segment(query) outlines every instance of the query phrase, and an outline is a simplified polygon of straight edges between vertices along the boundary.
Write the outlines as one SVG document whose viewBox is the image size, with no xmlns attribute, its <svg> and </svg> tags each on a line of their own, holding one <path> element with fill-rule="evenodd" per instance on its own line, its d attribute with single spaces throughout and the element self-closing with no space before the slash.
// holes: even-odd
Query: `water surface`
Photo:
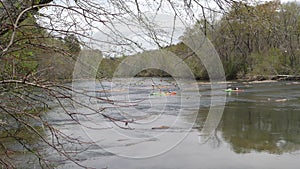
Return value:
<svg viewBox="0 0 300 169">
<path fill-rule="evenodd" d="M 138 169 L 143 168 L 172 169 L 193 168 L 197 169 L 201 168 L 205 169 L 209 168 L 224 169 L 244 169 L 259 168 L 263 169 L 298 168 L 300 155 L 300 104 L 299 100 L 300 96 L 300 85 L 295 82 L 284 82 L 253 84 L 243 83 L 231 84 L 245 90 L 243 92 L 227 94 L 225 109 L 219 126 L 210 140 L 204 143 L 199 142 L 201 138 L 200 132 L 202 128 L 209 110 L 211 100 L 210 85 L 205 83 L 199 83 L 198 85 L 201 96 L 200 101 L 201 105 L 199 110 L 178 116 L 178 113 L 181 108 L 180 89 L 173 86 L 175 82 L 164 80 L 161 85 L 167 86 L 179 92 L 177 96 L 148 98 L 151 91 L 151 82 L 140 78 L 130 91 L 130 96 L 131 100 L 145 100 L 136 104 L 136 109 L 140 110 L 130 117 L 147 117 L 142 125 L 130 125 L 136 129 L 123 131 L 114 127 L 102 130 L 88 131 L 93 137 L 99 139 L 98 145 L 91 149 L 85 152 L 86 156 L 80 161 L 85 165 L 97 168 L 107 168 L 111 169 L 126 168 L 134 168 Z M 108 93 L 108 98 L 115 97 L 119 99 L 123 98 L 125 101 L 128 93 L 116 90 Z M 174 144 L 173 141 L 182 136 L 182 133 L 188 133 L 179 142 L 169 148 L 165 151 L 159 151 L 169 146 L 166 143 Z M 159 126 L 171 126 L 167 129 L 155 130 L 151 128 Z M 61 168 L 66 168 L 77 167 L 72 164 L 61 165 Z M 172 122 L 176 118 L 178 126 L 172 126 Z M 190 131 L 186 127 L 190 123 L 194 124 Z M 124 115 L 123 113 L 115 113 L 116 117 Z M 194 98 L 189 100 L 193 105 L 195 101 Z M 154 152 L 157 153 L 150 157 L 146 156 Z M 103 128 L 107 127 L 106 124 L 101 123 Z M 160 138 L 160 134 L 167 137 Z M 111 133 L 117 131 L 117 135 Z M 164 117 L 158 119 L 159 115 Z M 225 91 L 220 89 L 220 93 Z M 105 85 L 108 87 L 109 83 Z M 115 87 L 121 89 L 122 87 Z"/>
</svg>

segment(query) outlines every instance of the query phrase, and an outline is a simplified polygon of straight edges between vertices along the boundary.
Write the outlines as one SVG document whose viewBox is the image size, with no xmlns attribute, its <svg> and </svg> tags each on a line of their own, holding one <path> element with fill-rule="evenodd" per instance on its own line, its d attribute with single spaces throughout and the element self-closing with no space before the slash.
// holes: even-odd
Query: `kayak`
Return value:
<svg viewBox="0 0 300 169">
<path fill-rule="evenodd" d="M 243 92 L 245 90 L 237 89 L 226 89 L 225 92 Z"/>
<path fill-rule="evenodd" d="M 150 93 L 150 96 L 165 96 L 165 94 L 163 93 Z"/>
<path fill-rule="evenodd" d="M 178 93 L 174 92 L 168 92 L 164 94 L 170 96 L 172 95 L 176 95 Z"/>
<path fill-rule="evenodd" d="M 153 93 L 151 93 L 150 96 L 170 96 L 178 94 L 175 92 L 156 92 L 158 93 L 155 92 Z"/>
</svg>

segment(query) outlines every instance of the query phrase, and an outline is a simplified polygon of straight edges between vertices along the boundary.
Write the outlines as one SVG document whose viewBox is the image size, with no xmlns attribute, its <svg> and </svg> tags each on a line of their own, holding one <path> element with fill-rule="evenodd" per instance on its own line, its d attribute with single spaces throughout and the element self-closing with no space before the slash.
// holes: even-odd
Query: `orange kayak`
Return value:
<svg viewBox="0 0 300 169">
<path fill-rule="evenodd" d="M 150 95 L 153 96 L 170 96 L 175 95 L 178 93 L 176 92 L 159 92 L 155 93 L 151 93 Z"/>
</svg>

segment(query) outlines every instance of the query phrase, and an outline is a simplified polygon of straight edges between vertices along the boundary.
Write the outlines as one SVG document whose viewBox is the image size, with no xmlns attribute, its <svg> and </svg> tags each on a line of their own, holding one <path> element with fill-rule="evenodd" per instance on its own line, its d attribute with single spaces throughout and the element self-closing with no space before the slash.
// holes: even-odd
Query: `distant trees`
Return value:
<svg viewBox="0 0 300 169">
<path fill-rule="evenodd" d="M 218 52 L 224 67 L 227 79 L 246 78 L 251 78 L 257 75 L 262 78 L 271 78 L 275 75 L 284 74 L 289 74 L 296 75 L 300 73 L 299 65 L 300 63 L 300 40 L 299 36 L 300 24 L 300 4 L 293 2 L 282 4 L 278 1 L 272 1 L 268 2 L 263 2 L 255 4 L 250 4 L 243 2 L 234 2 L 223 15 L 213 12 L 209 16 L 201 17 L 194 26 L 200 28 L 212 42 Z M 176 54 L 184 60 L 193 72 L 196 78 L 201 79 L 208 79 L 208 75 L 205 68 L 199 59 L 195 54 L 182 43 L 180 43 L 163 48 Z M 159 76 L 158 72 L 147 73 L 150 74 L 155 74 Z"/>
<path fill-rule="evenodd" d="M 229 78 L 234 78 L 238 75 L 243 76 L 247 74 L 262 75 L 291 74 L 295 74 L 299 73 L 297 66 L 299 63 L 299 38 L 300 14 L 299 5 L 295 2 L 284 4 L 282 4 L 278 1 L 272 1 L 255 5 L 251 5 L 240 2 L 233 5 L 227 14 L 223 15 L 220 21 L 215 25 L 214 36 L 212 40 L 223 61 L 225 69 Z"/>
<path fill-rule="evenodd" d="M 294 75 L 300 73 L 299 65 L 300 59 L 299 35 L 300 25 L 300 5 L 296 2 L 291 2 L 282 4 L 275 0 L 275 1 L 255 3 L 233 2 L 231 6 L 221 14 L 214 12 L 214 11 L 198 20 L 194 26 L 201 29 L 205 35 L 209 38 L 215 47 L 223 63 L 227 79 L 246 78 L 251 78 L 257 75 L 263 78 L 268 78 L 280 74 L 290 74 Z M 207 73 L 200 60 L 184 44 L 180 43 L 166 48 L 181 57 L 191 68 L 196 78 L 201 79 L 208 79 Z"/>
<path fill-rule="evenodd" d="M 69 50 L 71 54 L 77 55 L 79 54 L 81 50 L 80 43 L 78 39 L 74 34 L 70 34 L 69 36 L 69 34 L 65 36 L 64 39 L 65 44 Z"/>
<path fill-rule="evenodd" d="M 292 2 L 291 3 L 287 3 L 287 4 L 282 6 L 279 16 L 280 17 L 281 39 L 282 46 L 281 46 L 284 50 L 284 55 L 289 59 L 288 63 L 285 63 L 290 65 L 292 69 L 296 68 L 299 63 L 300 49 L 299 45 L 300 45 L 300 5 L 296 2 Z"/>
</svg>

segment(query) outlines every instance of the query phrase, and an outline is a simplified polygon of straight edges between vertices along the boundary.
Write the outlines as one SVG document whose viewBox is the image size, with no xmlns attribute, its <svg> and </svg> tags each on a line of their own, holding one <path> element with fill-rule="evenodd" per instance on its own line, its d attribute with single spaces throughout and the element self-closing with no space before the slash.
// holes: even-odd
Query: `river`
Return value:
<svg viewBox="0 0 300 169">
<path fill-rule="evenodd" d="M 300 148 L 300 83 L 291 81 L 256 83 L 235 82 L 229 83 L 234 87 L 239 87 L 243 92 L 231 92 L 225 93 L 224 89 L 217 89 L 218 91 L 212 94 L 210 84 L 206 82 L 193 83 L 190 88 L 186 88 L 186 94 L 191 94 L 190 98 L 181 93 L 181 86 L 176 85 L 176 82 L 171 79 L 163 79 L 135 78 L 127 88 L 124 81 L 95 83 L 91 82 L 78 82 L 86 91 L 91 90 L 97 96 L 118 101 L 112 106 L 107 102 L 94 99 L 79 98 L 80 101 L 85 103 L 96 109 L 102 107 L 109 107 L 102 112 L 118 119 L 133 120 L 133 123 L 118 122 L 114 124 L 100 115 L 95 115 L 88 119 L 82 118 L 81 122 L 85 125 L 93 128 L 79 127 L 70 121 L 64 121 L 63 115 L 59 115 L 61 110 L 59 107 L 48 112 L 49 119 L 64 132 L 80 137 L 84 140 L 91 140 L 96 143 L 77 157 L 80 163 L 89 167 L 115 169 L 123 168 L 134 169 L 180 169 L 184 168 L 193 169 L 262 169 L 299 168 Z M 210 139 L 203 142 L 201 133 L 210 109 L 213 95 L 221 95 L 226 93 L 225 108 L 218 126 Z M 159 92 L 159 89 L 166 92 L 168 90 L 176 91 L 178 95 L 166 96 L 150 96 L 150 92 Z M 58 165 L 57 168 L 80 168 L 73 163 L 65 162 Z M 76 107 L 78 111 L 89 113 L 84 107 Z M 108 90 L 112 88 L 112 92 L 105 92 L 103 88 Z M 152 87 L 153 82 L 155 86 L 153 91 Z M 122 129 L 116 125 L 126 128 Z"/>
</svg>

